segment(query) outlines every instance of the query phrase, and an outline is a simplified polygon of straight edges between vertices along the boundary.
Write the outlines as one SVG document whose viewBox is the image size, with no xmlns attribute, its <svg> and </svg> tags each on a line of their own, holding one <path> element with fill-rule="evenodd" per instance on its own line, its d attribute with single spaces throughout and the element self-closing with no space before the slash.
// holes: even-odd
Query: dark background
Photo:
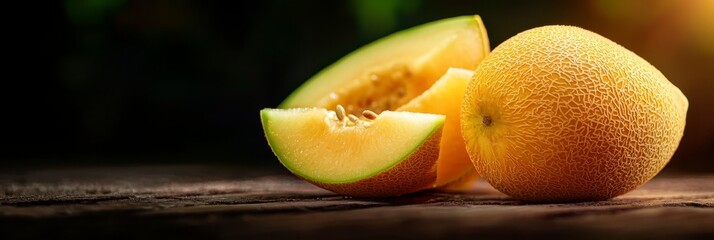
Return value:
<svg viewBox="0 0 714 240">
<path fill-rule="evenodd" d="M 301 83 L 320 70 L 355 49 L 390 33 L 434 20 L 462 15 L 480 14 L 483 19 L 493 48 L 506 39 L 528 28 L 552 24 L 577 25 L 596 32 L 617 42 L 646 59 L 660 70 L 688 96 L 690 103 L 685 137 L 666 171 L 714 172 L 714 112 L 714 1 L 704 0 L 680 1 L 626 1 L 604 0 L 578 1 L 381 1 L 377 0 L 331 1 L 261 1 L 83 0 L 64 0 L 5 10 L 19 16 L 8 19 L 4 38 L 13 43 L 5 45 L 7 61 L 3 103 L 5 124 L 0 158 L 4 166 L 128 165 L 170 163 L 280 166 L 263 137 L 258 111 L 266 107 L 274 107 Z"/>
</svg>

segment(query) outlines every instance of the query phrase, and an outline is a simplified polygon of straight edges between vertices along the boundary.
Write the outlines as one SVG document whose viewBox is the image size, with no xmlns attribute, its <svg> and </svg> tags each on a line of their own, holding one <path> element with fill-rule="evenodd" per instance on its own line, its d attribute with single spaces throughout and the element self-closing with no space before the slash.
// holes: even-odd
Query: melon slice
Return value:
<svg viewBox="0 0 714 240">
<path fill-rule="evenodd" d="M 295 175 L 322 188 L 344 195 L 363 197 L 383 197 L 403 195 L 432 187 L 436 180 L 436 165 L 439 154 L 439 145 L 442 129 L 445 119 L 445 115 L 385 111 L 371 119 L 366 117 L 358 118 L 353 115 L 348 117 L 335 112 L 320 108 L 296 108 L 292 109 L 262 109 L 261 118 L 266 137 L 271 148 L 282 164 Z"/>
<path fill-rule="evenodd" d="M 485 28 L 479 16 L 464 16 L 440 20 L 395 33 L 365 46 L 349 54 L 326 68 L 305 82 L 280 104 L 279 108 L 318 107 L 333 109 L 339 104 L 344 106 L 348 113 L 359 114 L 367 108 L 378 113 L 384 110 L 393 110 L 419 95 L 427 89 L 451 67 L 467 69 L 474 69 L 485 55 L 491 50 Z"/>
<path fill-rule="evenodd" d="M 338 105 L 344 106 L 347 112 L 358 115 L 364 110 L 371 110 L 377 113 L 388 110 L 395 110 L 421 95 L 435 83 L 450 68 L 474 69 L 491 49 L 485 28 L 479 15 L 450 18 L 426 24 L 395 33 L 359 49 L 336 62 L 314 76 L 297 89 L 280 104 L 279 108 L 316 107 L 333 109 Z M 464 144 L 450 144 L 442 144 L 442 151 L 449 155 L 440 158 L 439 177 L 438 186 L 456 179 L 473 168 L 468 160 L 455 152 L 463 152 Z M 433 99 L 441 99 L 443 95 L 460 101 L 464 91 L 458 87 L 448 87 L 433 97 L 426 97 L 422 102 L 425 106 Z M 407 110 L 428 113 L 435 110 L 457 108 L 461 104 L 450 101 L 436 102 L 426 109 L 411 107 Z M 453 128 L 446 126 L 443 134 L 452 140 L 454 136 L 460 136 L 460 127 Z M 434 113 L 446 114 L 442 110 Z M 444 148 L 459 148 L 455 150 L 448 150 Z"/>
<path fill-rule="evenodd" d="M 446 120 L 444 127 L 441 143 L 440 154 L 437 167 L 437 179 L 436 186 L 442 186 L 455 180 L 469 172 L 474 171 L 461 133 L 460 121 L 461 103 L 467 85 L 473 75 L 473 71 L 455 68 L 450 68 L 443 76 L 426 91 L 406 104 L 396 110 L 401 111 L 432 113 L 446 115 Z"/>
</svg>

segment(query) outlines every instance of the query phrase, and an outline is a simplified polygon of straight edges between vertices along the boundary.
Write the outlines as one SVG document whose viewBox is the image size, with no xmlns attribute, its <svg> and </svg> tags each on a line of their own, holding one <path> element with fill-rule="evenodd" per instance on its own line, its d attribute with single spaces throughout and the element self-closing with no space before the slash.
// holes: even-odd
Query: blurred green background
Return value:
<svg viewBox="0 0 714 240">
<path fill-rule="evenodd" d="M 18 41 L 19 56 L 12 60 L 21 77 L 9 79 L 25 85 L 17 90 L 9 87 L 11 99 L 4 115 L 13 122 L 8 124 L 1 157 L 5 165 L 14 166 L 96 164 L 212 163 L 221 164 L 279 166 L 263 137 L 257 112 L 264 107 L 274 107 L 301 83 L 324 67 L 361 46 L 393 32 L 442 18 L 478 14 L 483 18 L 493 48 L 506 39 L 528 28 L 552 24 L 577 25 L 596 32 L 619 43 L 643 57 L 659 69 L 686 94 L 690 102 L 686 132 L 679 149 L 666 169 L 670 171 L 714 172 L 714 112 L 714 0 L 628 1 L 606 0 L 574 1 L 429 1 L 423 0 L 279 1 L 66 0 L 49 2 L 39 10 L 19 13 L 25 17 L 9 23 L 19 25 L 17 34 L 7 35 Z"/>
</svg>

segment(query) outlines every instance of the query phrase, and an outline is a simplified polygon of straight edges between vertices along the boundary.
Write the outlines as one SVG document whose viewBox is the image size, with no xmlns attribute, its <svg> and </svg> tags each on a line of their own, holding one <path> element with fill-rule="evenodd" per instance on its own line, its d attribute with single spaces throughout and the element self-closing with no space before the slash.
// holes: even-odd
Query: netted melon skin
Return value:
<svg viewBox="0 0 714 240">
<path fill-rule="evenodd" d="M 687 98 L 659 70 L 637 55 L 614 42 L 592 32 L 572 26 L 546 26 L 523 32 L 501 44 L 477 67 L 472 81 L 467 88 L 462 111 L 462 129 L 470 157 L 480 175 L 497 189 L 518 199 L 537 202 L 564 202 L 606 200 L 625 193 L 645 183 L 661 171 L 673 155 L 683 135 L 688 105 Z M 491 125 L 485 126 L 484 116 L 488 115 Z"/>
</svg>

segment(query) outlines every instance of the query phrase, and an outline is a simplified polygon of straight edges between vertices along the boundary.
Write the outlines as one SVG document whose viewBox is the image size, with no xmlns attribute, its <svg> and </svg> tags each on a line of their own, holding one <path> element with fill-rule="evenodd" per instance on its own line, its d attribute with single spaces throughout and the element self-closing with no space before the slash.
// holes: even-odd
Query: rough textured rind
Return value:
<svg viewBox="0 0 714 240">
<path fill-rule="evenodd" d="M 437 177 L 436 168 L 436 161 L 439 155 L 439 145 L 441 138 L 442 128 L 440 128 L 431 136 L 416 150 L 400 163 L 389 169 L 372 177 L 355 182 L 336 184 L 323 183 L 305 180 L 323 188 L 344 195 L 359 197 L 385 197 L 398 196 L 419 191 L 433 187 Z"/>
<path fill-rule="evenodd" d="M 688 103 L 685 96 L 654 67 L 634 53 L 603 37 L 584 29 L 568 26 L 547 26 L 523 32 L 501 44 L 481 63 L 467 89 L 462 110 L 462 130 L 469 154 L 479 174 L 500 191 L 523 200 L 541 202 L 589 201 L 608 199 L 637 188 L 657 174 L 673 155 L 683 134 Z M 485 115 L 493 119 L 488 127 L 482 122 Z"/>
</svg>

